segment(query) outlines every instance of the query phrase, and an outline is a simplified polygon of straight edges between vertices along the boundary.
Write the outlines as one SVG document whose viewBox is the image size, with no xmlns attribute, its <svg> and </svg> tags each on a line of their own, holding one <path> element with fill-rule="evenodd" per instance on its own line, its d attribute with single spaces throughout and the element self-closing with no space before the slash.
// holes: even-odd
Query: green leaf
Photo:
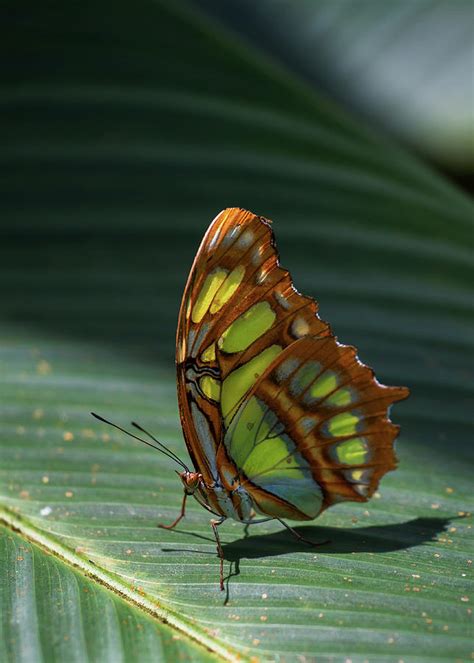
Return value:
<svg viewBox="0 0 474 663">
<path fill-rule="evenodd" d="M 2 612 L 0 627 L 0 656 L 2 661 L 111 661 L 204 661 L 209 662 L 219 660 L 174 630 L 158 623 L 137 606 L 132 606 L 105 589 L 98 583 L 78 572 L 43 549 L 4 527 L 0 527 L 0 569 L 2 580 L 0 589 Z M 71 554 L 56 547 L 55 554 L 64 553 L 70 562 Z M 93 578 L 97 575 L 94 569 L 88 568 Z M 43 538 L 35 533 L 29 532 L 35 538 Z"/>
<path fill-rule="evenodd" d="M 23 4 L 28 19 L 12 9 L 5 31 L 5 69 L 10 77 L 2 102 L 7 132 L 2 153 L 2 271 L 0 501 L 2 522 L 32 543 L 21 541 L 49 565 L 126 611 L 152 631 L 150 612 L 183 638 L 197 640 L 221 657 L 290 661 L 306 656 L 324 660 L 448 660 L 468 658 L 468 578 L 473 531 L 465 514 L 471 510 L 472 419 L 467 408 L 472 395 L 467 364 L 472 347 L 472 202 L 395 145 L 361 128 L 292 77 L 231 37 L 185 4 L 141 0 L 133 6 L 103 1 L 93 6 Z M 358 345 L 361 359 L 374 367 L 381 382 L 410 385 L 412 397 L 394 409 L 393 419 L 403 427 L 398 446 L 401 467 L 383 480 L 379 495 L 366 505 L 341 504 L 298 531 L 329 544 L 316 550 L 300 545 L 278 524 L 264 524 L 245 532 L 238 523 L 228 522 L 221 527 L 226 559 L 226 592 L 218 590 L 218 562 L 206 512 L 195 501 L 176 532 L 155 527 L 176 517 L 183 493 L 170 460 L 90 418 L 92 409 L 122 424 L 136 419 L 184 457 L 175 393 L 174 336 L 179 301 L 195 250 L 208 223 L 221 208 L 237 204 L 272 218 L 284 266 L 291 269 L 298 289 L 315 297 L 341 341 Z M 58 605 L 41 597 L 48 590 L 46 570 L 34 604 L 19 605 L 27 634 L 40 624 L 54 630 Z M 81 607 L 93 647 L 107 620 Z M 0 563 L 8 565 L 14 545 L 7 536 Z M 100 582 L 123 597 L 120 601 L 95 584 Z M 70 638 L 68 653 L 78 650 L 78 640 Z M 171 659 L 164 636 L 159 635 L 165 654 Z"/>
<path fill-rule="evenodd" d="M 334 98 L 395 134 L 446 167 L 467 173 L 472 169 L 474 157 L 474 134 L 472 130 L 472 62 L 474 58 L 474 43 L 472 37 L 473 7 L 470 0 L 398 0 L 387 5 L 376 0 L 301 0 L 296 3 L 289 0 L 261 0 L 257 4 L 252 0 L 196 0 L 197 4 L 208 9 L 234 30 L 327 92 Z"/>
</svg>

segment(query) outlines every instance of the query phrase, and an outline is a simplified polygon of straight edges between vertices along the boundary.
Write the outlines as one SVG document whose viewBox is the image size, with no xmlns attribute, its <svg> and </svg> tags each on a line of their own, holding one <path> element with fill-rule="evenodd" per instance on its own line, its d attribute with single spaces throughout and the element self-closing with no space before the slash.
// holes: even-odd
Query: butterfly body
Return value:
<svg viewBox="0 0 474 663">
<path fill-rule="evenodd" d="M 183 483 L 185 491 L 188 495 L 193 495 L 202 506 L 215 515 L 222 518 L 230 518 L 245 523 L 250 522 L 256 512 L 255 505 L 249 492 L 236 479 L 232 479 L 227 473 L 218 473 L 212 484 L 206 484 L 201 474 L 190 472 L 181 472 L 180 477 Z M 199 478 L 195 481 L 195 476 Z"/>
</svg>

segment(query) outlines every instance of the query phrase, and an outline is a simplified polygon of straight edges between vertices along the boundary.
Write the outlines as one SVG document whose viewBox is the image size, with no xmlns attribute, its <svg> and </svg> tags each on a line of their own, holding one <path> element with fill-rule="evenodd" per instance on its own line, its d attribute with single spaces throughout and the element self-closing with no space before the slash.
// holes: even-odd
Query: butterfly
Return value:
<svg viewBox="0 0 474 663">
<path fill-rule="evenodd" d="M 220 560 L 220 589 L 224 589 L 224 555 L 217 527 L 229 517 L 247 525 L 277 519 L 297 537 L 306 540 L 283 520 L 311 521 L 329 507 L 343 501 L 365 502 L 373 495 L 383 475 L 397 466 L 393 445 L 400 429 L 389 420 L 390 405 L 409 396 L 407 387 L 387 387 L 377 381 L 372 370 L 359 361 L 354 347 L 341 344 L 318 314 L 317 301 L 296 291 L 289 273 L 280 266 L 271 221 L 243 209 L 229 208 L 219 213 L 206 232 L 193 263 L 183 295 L 178 322 L 176 345 L 177 387 L 182 428 L 194 471 L 140 426 L 133 424 L 150 437 L 183 468 L 178 473 L 184 488 L 181 510 L 175 521 L 162 527 L 173 529 L 184 516 L 187 497 L 192 496 L 215 517 L 211 521 Z"/>
</svg>

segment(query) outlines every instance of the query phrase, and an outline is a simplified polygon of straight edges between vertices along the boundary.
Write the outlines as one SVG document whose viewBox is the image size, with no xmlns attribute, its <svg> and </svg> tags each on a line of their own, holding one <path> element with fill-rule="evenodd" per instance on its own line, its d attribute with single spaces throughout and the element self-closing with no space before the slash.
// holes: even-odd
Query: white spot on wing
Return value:
<svg viewBox="0 0 474 663">
<path fill-rule="evenodd" d="M 221 243 L 224 248 L 227 248 L 236 238 L 240 232 L 241 228 L 237 225 L 227 231 L 227 232 L 223 238 Z"/>
<path fill-rule="evenodd" d="M 278 382 L 282 382 L 288 379 L 288 378 L 299 366 L 301 362 L 295 358 L 288 358 L 279 365 L 276 369 L 276 376 Z"/>
<path fill-rule="evenodd" d="M 273 293 L 276 300 L 280 306 L 286 310 L 289 310 L 291 306 L 286 296 L 281 293 L 277 291 Z"/>
<path fill-rule="evenodd" d="M 248 230 L 243 233 L 239 239 L 237 244 L 239 248 L 243 248 L 243 249 L 247 248 L 252 244 L 254 237 L 253 233 L 249 230 Z"/>
<path fill-rule="evenodd" d="M 300 338 L 307 335 L 309 331 L 309 325 L 307 321 L 303 318 L 299 316 L 294 319 L 291 325 L 291 334 L 296 338 Z"/>
<path fill-rule="evenodd" d="M 259 265 L 262 261 L 262 246 L 260 246 L 255 248 L 252 252 L 252 262 L 254 266 L 255 266 Z"/>
<path fill-rule="evenodd" d="M 208 249 L 213 249 L 217 243 L 219 238 L 222 226 L 214 233 L 214 234 L 210 242 L 209 243 Z"/>
<path fill-rule="evenodd" d="M 353 469 L 343 471 L 344 476 L 349 483 L 362 484 L 369 484 L 372 471 L 370 468 L 365 470 L 359 469 Z"/>
<path fill-rule="evenodd" d="M 255 279 L 256 285 L 260 285 L 264 283 L 266 278 L 268 275 L 268 271 L 262 268 L 257 272 Z"/>
</svg>

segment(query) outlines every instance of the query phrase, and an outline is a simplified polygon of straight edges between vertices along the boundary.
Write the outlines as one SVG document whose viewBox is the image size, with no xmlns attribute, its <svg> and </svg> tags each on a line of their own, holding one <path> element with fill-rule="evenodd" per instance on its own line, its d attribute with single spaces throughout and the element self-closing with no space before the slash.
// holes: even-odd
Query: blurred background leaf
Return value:
<svg viewBox="0 0 474 663">
<path fill-rule="evenodd" d="M 399 0 L 388 4 L 373 0 L 303 0 L 297 3 L 286 0 L 266 0 L 256 3 L 251 0 L 229 0 L 225 3 L 214 0 L 196 0 L 197 4 L 217 17 L 232 29 L 279 60 L 330 96 L 379 127 L 391 132 L 472 190 L 474 166 L 473 98 L 472 64 L 474 60 L 474 6 L 470 0 Z"/>
<path fill-rule="evenodd" d="M 196 5 L 142 0 L 132 5 L 102 1 L 98 3 L 6 2 L 2 8 L 4 83 L 2 92 L 1 269 L 2 304 L 0 494 L 4 521 L 54 553 L 63 545 L 80 565 L 90 560 L 116 590 L 145 597 L 183 633 L 231 659 L 237 655 L 289 662 L 299 656 L 386 660 L 450 660 L 467 657 L 468 588 L 471 494 L 472 385 L 468 361 L 472 353 L 472 200 L 396 144 L 351 119 L 316 90 L 202 13 Z M 331 538 L 331 545 L 316 552 L 299 547 L 272 523 L 251 531 L 247 540 L 237 522 L 223 525 L 228 577 L 224 596 L 217 589 L 217 559 L 205 512 L 195 503 L 179 532 L 158 530 L 156 523 L 176 516 L 182 493 L 169 461 L 90 420 L 92 409 L 123 423 L 136 418 L 183 455 L 175 395 L 174 334 L 180 298 L 190 264 L 204 230 L 221 207 L 240 205 L 273 219 L 284 266 L 292 270 L 297 288 L 316 297 L 341 341 L 358 345 L 362 359 L 375 367 L 382 382 L 409 385 L 413 395 L 393 413 L 403 432 L 399 442 L 400 469 L 383 480 L 380 496 L 367 505 L 339 505 L 303 530 L 316 539 Z M 25 624 L 34 627 L 35 610 L 21 613 Z M 53 611 L 40 619 L 54 628 Z M 80 612 L 91 623 L 87 607 Z"/>
</svg>

